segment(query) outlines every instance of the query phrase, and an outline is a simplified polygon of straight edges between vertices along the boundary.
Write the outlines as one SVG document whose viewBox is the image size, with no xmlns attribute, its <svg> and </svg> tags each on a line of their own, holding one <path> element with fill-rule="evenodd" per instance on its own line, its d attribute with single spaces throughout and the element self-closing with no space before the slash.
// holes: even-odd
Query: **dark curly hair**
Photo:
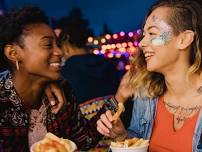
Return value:
<svg viewBox="0 0 202 152">
<path fill-rule="evenodd" d="M 42 23 L 49 24 L 48 19 L 48 18 L 44 13 L 39 7 L 27 6 L 23 6 L 25 7 L 13 9 L 7 12 L 4 16 L 0 16 L 0 68 L 6 69 L 10 69 L 9 63 L 5 55 L 4 54 L 4 48 L 6 45 L 16 43 L 23 47 L 23 41 L 22 37 L 23 31 L 28 25 L 33 24 Z"/>
</svg>

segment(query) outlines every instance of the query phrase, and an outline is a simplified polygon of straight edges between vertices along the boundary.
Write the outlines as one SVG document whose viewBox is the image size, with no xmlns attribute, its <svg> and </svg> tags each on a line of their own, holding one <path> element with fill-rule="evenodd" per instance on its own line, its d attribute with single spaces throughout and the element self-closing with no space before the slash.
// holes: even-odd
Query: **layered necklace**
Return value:
<svg viewBox="0 0 202 152">
<path fill-rule="evenodd" d="M 182 126 L 187 119 L 188 118 L 192 117 L 192 116 L 202 108 L 202 107 L 201 103 L 200 105 L 196 105 L 192 107 L 184 107 L 180 105 L 175 105 L 169 102 L 167 102 L 164 100 L 165 107 L 169 110 L 167 111 L 169 111 L 174 114 L 174 124 L 179 125 L 177 126 Z M 197 94 L 200 95 L 202 94 L 202 86 L 200 86 L 197 90 Z"/>
</svg>

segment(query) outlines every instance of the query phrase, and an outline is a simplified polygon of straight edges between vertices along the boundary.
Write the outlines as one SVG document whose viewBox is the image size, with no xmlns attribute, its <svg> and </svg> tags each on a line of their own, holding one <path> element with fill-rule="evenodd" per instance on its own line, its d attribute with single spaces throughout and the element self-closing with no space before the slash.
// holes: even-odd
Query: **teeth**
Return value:
<svg viewBox="0 0 202 152">
<path fill-rule="evenodd" d="M 56 67 L 60 67 L 62 65 L 59 63 L 50 63 L 50 66 Z"/>
<path fill-rule="evenodd" d="M 150 57 L 154 55 L 154 53 L 152 52 L 144 52 L 144 55 L 146 60 Z"/>
<path fill-rule="evenodd" d="M 149 57 L 154 55 L 154 53 L 150 52 L 145 52 L 144 56 L 145 54 L 145 58 Z"/>
</svg>

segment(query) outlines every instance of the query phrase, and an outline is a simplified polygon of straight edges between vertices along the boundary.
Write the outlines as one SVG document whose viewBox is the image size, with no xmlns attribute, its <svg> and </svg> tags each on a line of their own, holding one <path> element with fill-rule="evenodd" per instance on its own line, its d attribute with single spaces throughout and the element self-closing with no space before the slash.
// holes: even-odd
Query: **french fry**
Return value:
<svg viewBox="0 0 202 152">
<path fill-rule="evenodd" d="M 118 103 L 118 109 L 116 113 L 114 114 L 112 119 L 113 121 L 117 121 L 121 114 L 125 109 L 123 103 Z"/>
<path fill-rule="evenodd" d="M 124 147 L 129 147 L 138 141 L 138 138 L 132 138 L 130 139 L 126 139 L 124 142 Z"/>
<path fill-rule="evenodd" d="M 149 142 L 149 140 L 143 140 L 141 144 L 139 145 L 142 146 L 147 145 Z"/>
<path fill-rule="evenodd" d="M 45 136 L 45 138 L 39 142 L 37 142 L 34 146 L 32 150 L 34 152 L 56 152 L 54 151 L 61 152 L 71 152 L 75 149 L 76 149 L 75 145 L 70 142 L 70 140 L 66 139 L 60 138 L 51 133 L 47 133 Z"/>
<path fill-rule="evenodd" d="M 115 147 L 119 147 L 120 148 L 124 146 L 124 142 L 111 142 L 111 146 Z"/>
<path fill-rule="evenodd" d="M 149 140 L 144 140 L 143 138 L 139 138 L 133 137 L 135 138 L 126 139 L 123 141 L 121 141 L 111 142 L 111 146 L 113 147 L 124 148 L 131 148 L 136 147 L 145 146 L 149 144 Z"/>
<path fill-rule="evenodd" d="M 137 147 L 141 145 L 141 144 L 144 140 L 145 139 L 141 138 L 139 139 L 132 145 L 129 147 Z"/>
</svg>

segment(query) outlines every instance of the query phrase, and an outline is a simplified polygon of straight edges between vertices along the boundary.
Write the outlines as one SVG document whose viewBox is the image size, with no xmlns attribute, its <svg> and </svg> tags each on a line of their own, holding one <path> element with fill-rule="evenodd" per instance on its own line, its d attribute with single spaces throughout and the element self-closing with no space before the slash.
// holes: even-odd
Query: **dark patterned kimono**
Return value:
<svg viewBox="0 0 202 152">
<path fill-rule="evenodd" d="M 11 72 L 7 71 L 0 74 L 0 152 L 28 152 L 29 150 L 28 131 L 29 133 L 29 114 L 26 110 L 22 103 L 20 98 L 17 93 L 14 87 L 12 80 Z M 112 109 L 116 106 L 109 101 L 108 101 L 96 116 L 89 121 L 85 119 L 76 103 L 76 99 L 73 95 L 71 88 L 66 81 L 61 84 L 66 98 L 66 102 L 61 109 L 56 115 L 50 112 L 50 106 L 46 112 L 46 126 L 47 132 L 51 132 L 56 135 L 60 137 L 67 138 L 75 142 L 79 149 L 86 150 L 90 148 L 95 146 L 101 137 L 101 135 L 97 132 L 96 127 L 96 122 L 99 118 L 101 113 L 103 113 L 107 108 Z M 44 95 L 44 99 L 48 103 L 47 99 Z"/>
</svg>

